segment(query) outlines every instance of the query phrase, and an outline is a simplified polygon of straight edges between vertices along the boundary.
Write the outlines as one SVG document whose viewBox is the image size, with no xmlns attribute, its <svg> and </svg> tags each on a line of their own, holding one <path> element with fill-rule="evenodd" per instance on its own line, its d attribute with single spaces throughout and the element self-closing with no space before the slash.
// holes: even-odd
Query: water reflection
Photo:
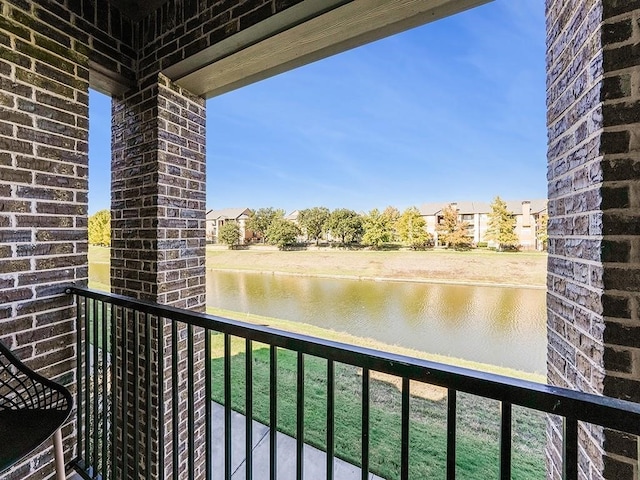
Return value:
<svg viewBox="0 0 640 480">
<path fill-rule="evenodd" d="M 539 373 L 545 373 L 546 343 L 545 316 L 545 292 L 541 290 L 509 288 L 366 281 L 207 271 L 207 305 L 230 310 L 268 316 L 307 323 L 420 350 Z"/>
<path fill-rule="evenodd" d="M 546 368 L 546 339 L 545 294 L 543 290 L 348 280 L 207 271 L 207 304 L 221 308 L 307 323 L 424 351 L 509 367 L 531 372 L 544 373 Z M 91 264 L 91 278 L 108 285 L 110 280 L 108 264 Z"/>
</svg>

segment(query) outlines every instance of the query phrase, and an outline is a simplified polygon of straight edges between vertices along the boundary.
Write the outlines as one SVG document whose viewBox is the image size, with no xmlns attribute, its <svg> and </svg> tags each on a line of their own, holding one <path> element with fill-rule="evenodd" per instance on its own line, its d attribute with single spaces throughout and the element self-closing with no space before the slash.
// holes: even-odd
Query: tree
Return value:
<svg viewBox="0 0 640 480">
<path fill-rule="evenodd" d="M 276 217 L 271 223 L 266 232 L 266 238 L 269 243 L 277 246 L 281 250 L 296 243 L 297 238 L 301 233 L 301 232 L 298 226 L 292 222 L 280 217 Z"/>
<path fill-rule="evenodd" d="M 498 250 L 501 251 L 505 249 L 515 249 L 518 245 L 518 238 L 515 232 L 515 219 L 512 213 L 508 211 L 506 203 L 497 195 L 491 205 L 491 211 L 489 214 L 488 226 L 486 234 L 486 238 L 498 244 Z"/>
<path fill-rule="evenodd" d="M 284 218 L 285 213 L 284 210 L 269 207 L 267 208 L 261 208 L 255 211 L 252 211 L 250 216 L 246 223 L 246 228 L 258 234 L 263 240 L 264 243 L 266 239 L 266 232 L 273 221 L 277 218 Z"/>
<path fill-rule="evenodd" d="M 110 246 L 111 244 L 111 229 L 110 225 L 111 215 L 109 210 L 105 209 L 97 212 L 88 218 L 88 240 L 91 245 Z"/>
<path fill-rule="evenodd" d="M 298 220 L 299 224 L 306 234 L 308 239 L 312 239 L 316 241 L 316 245 L 318 245 L 319 240 L 326 229 L 326 225 L 330 215 L 329 209 L 324 207 L 313 207 L 313 208 L 301 210 L 299 213 Z"/>
<path fill-rule="evenodd" d="M 392 227 L 392 236 L 391 241 L 395 241 L 398 237 L 398 233 L 396 227 L 397 222 L 401 216 L 400 211 L 396 208 L 392 206 L 387 206 L 382 214 L 388 218 Z"/>
<path fill-rule="evenodd" d="M 347 209 L 337 209 L 332 211 L 328 220 L 327 226 L 331 232 L 332 236 L 339 238 L 343 244 L 354 242 L 359 239 L 363 232 L 362 219 L 360 215 L 354 211 Z"/>
<path fill-rule="evenodd" d="M 393 230 L 390 218 L 383 213 L 382 214 L 376 209 L 372 209 L 367 215 L 363 217 L 362 221 L 364 232 L 362 239 L 363 243 L 367 245 L 371 245 L 374 248 L 380 248 L 383 244 L 391 241 L 393 237 Z"/>
<path fill-rule="evenodd" d="M 385 216 L 392 222 L 395 223 L 400 218 L 401 214 L 399 210 L 395 207 L 391 206 L 387 206 L 383 212 L 381 213 Z"/>
<path fill-rule="evenodd" d="M 416 207 L 408 207 L 398 219 L 396 223 L 396 229 L 398 236 L 403 243 L 405 243 L 415 250 L 428 248 L 433 246 L 433 237 L 430 233 L 426 231 L 426 222 Z"/>
<path fill-rule="evenodd" d="M 548 242 L 548 214 L 545 213 L 540 215 L 538 219 L 537 232 L 537 238 L 541 245 L 543 250 L 547 250 Z"/>
<path fill-rule="evenodd" d="M 234 246 L 239 244 L 241 235 L 240 228 L 237 222 L 233 221 L 227 221 L 219 228 L 218 235 L 218 241 L 219 243 L 228 245 L 230 249 Z"/>
<path fill-rule="evenodd" d="M 468 233 L 468 227 L 467 223 L 460 220 L 457 211 L 452 205 L 449 205 L 442 210 L 442 218 L 436 229 L 440 241 L 449 248 L 452 247 L 456 249 L 465 249 L 470 247 L 471 243 L 471 239 Z"/>
</svg>

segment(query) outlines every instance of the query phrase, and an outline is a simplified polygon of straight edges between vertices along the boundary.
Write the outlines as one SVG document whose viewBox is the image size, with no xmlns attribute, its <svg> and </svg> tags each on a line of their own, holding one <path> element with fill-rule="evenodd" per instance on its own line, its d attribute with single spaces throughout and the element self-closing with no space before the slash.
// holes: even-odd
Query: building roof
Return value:
<svg viewBox="0 0 640 480">
<path fill-rule="evenodd" d="M 519 200 L 505 201 L 508 211 L 515 214 L 522 214 L 522 205 L 525 201 L 530 203 L 530 214 L 537 214 L 547 210 L 547 199 L 537 199 L 535 200 Z"/>
<path fill-rule="evenodd" d="M 457 209 L 459 214 L 476 214 L 487 213 L 491 211 L 490 204 L 486 202 L 468 201 L 464 201 L 462 202 L 457 202 L 455 205 Z"/>
<path fill-rule="evenodd" d="M 491 204 L 487 202 L 467 201 L 457 202 L 439 202 L 422 204 L 419 209 L 421 216 L 429 216 L 436 215 L 449 205 L 455 206 L 459 214 L 486 214 L 491 212 Z M 508 211 L 515 214 L 522 213 L 522 206 L 523 202 L 529 201 L 531 205 L 531 213 L 536 214 L 547 210 L 547 199 L 537 199 L 535 200 L 518 200 L 506 201 Z"/>
<path fill-rule="evenodd" d="M 531 212 L 534 213 L 539 213 L 546 212 L 548 203 L 547 199 L 538 199 L 534 200 L 531 200 Z"/>
<path fill-rule="evenodd" d="M 435 215 L 445 208 L 449 204 L 445 203 L 440 202 L 436 203 L 426 203 L 421 205 L 418 209 L 422 216 L 428 216 Z"/>
<path fill-rule="evenodd" d="M 421 215 L 425 216 L 438 214 L 448 206 L 451 205 L 457 209 L 459 214 L 487 213 L 491 210 L 489 203 L 484 202 L 466 201 L 461 202 L 450 202 L 428 203 L 422 205 L 419 209 Z"/>
<path fill-rule="evenodd" d="M 296 209 L 291 212 L 284 217 L 287 220 L 293 221 L 297 221 L 300 211 Z"/>
<path fill-rule="evenodd" d="M 217 210 L 209 210 L 206 215 L 206 220 L 218 220 L 233 219 L 237 219 L 244 215 L 250 216 L 251 210 L 248 208 L 244 208 L 241 207 L 237 208 L 229 208 Z"/>
</svg>

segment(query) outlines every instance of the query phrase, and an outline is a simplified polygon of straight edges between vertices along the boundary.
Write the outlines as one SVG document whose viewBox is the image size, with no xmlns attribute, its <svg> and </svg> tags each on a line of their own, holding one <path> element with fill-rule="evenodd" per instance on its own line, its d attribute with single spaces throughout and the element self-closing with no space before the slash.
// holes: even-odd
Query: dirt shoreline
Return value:
<svg viewBox="0 0 640 480">
<path fill-rule="evenodd" d="M 257 273 L 269 275 L 281 275 L 370 281 L 493 287 L 502 288 L 520 288 L 546 290 L 547 274 L 547 254 L 533 252 L 501 253 L 479 250 L 460 252 L 445 250 L 435 250 L 423 252 L 407 251 L 382 251 L 308 250 L 283 252 L 274 248 L 260 247 L 237 251 L 209 245 L 206 250 L 206 268 L 213 271 Z M 110 263 L 109 248 L 89 246 L 89 263 L 96 266 Z"/>
<path fill-rule="evenodd" d="M 509 288 L 523 288 L 546 289 L 547 255 L 539 252 L 500 253 L 486 250 L 476 250 L 461 252 L 443 249 L 424 251 L 399 250 L 395 251 L 349 250 L 328 249 L 316 250 L 282 251 L 266 247 L 254 247 L 244 250 L 231 250 L 207 245 L 206 258 L 206 268 L 217 271 L 244 272 L 342 279 L 459 285 L 490 286 Z"/>
<path fill-rule="evenodd" d="M 234 273 L 243 273 L 286 276 L 338 279 L 384 282 L 391 282 L 414 283 L 435 284 L 488 287 L 507 288 L 516 288 L 540 290 L 546 290 L 546 286 L 540 285 L 523 284 L 499 282 L 483 282 L 467 280 L 457 280 L 417 278 L 406 278 L 375 276 L 342 275 L 336 274 L 308 273 L 263 270 L 255 269 L 213 268 L 208 266 L 207 270 Z"/>
</svg>

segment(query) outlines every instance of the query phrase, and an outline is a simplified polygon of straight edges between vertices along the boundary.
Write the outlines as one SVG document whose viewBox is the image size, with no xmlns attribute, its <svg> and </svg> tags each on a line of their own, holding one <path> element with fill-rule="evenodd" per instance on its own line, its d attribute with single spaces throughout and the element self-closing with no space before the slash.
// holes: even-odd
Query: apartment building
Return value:
<svg viewBox="0 0 640 480">
<path fill-rule="evenodd" d="M 443 216 L 442 211 L 450 204 L 458 213 L 459 220 L 468 223 L 468 233 L 474 244 L 481 242 L 487 242 L 490 247 L 494 244 L 485 237 L 488 229 L 491 205 L 487 202 L 463 201 L 465 202 L 435 203 L 426 203 L 419 208 L 421 215 L 425 219 L 427 231 L 432 234 L 437 246 L 438 242 L 437 226 L 442 220 Z M 543 246 L 537 237 L 540 217 L 547 212 L 547 199 L 537 199 L 535 200 L 520 200 L 506 201 L 507 209 L 514 217 L 516 222 L 515 231 L 522 249 L 529 250 L 542 250 Z"/>
<path fill-rule="evenodd" d="M 206 239 L 208 243 L 218 243 L 218 234 L 219 230 L 225 223 L 232 222 L 238 223 L 240 230 L 240 244 L 245 244 L 255 240 L 255 234 L 246 228 L 246 223 L 250 216 L 251 212 L 250 208 L 227 208 L 218 210 L 209 210 L 206 214 Z"/>
</svg>

